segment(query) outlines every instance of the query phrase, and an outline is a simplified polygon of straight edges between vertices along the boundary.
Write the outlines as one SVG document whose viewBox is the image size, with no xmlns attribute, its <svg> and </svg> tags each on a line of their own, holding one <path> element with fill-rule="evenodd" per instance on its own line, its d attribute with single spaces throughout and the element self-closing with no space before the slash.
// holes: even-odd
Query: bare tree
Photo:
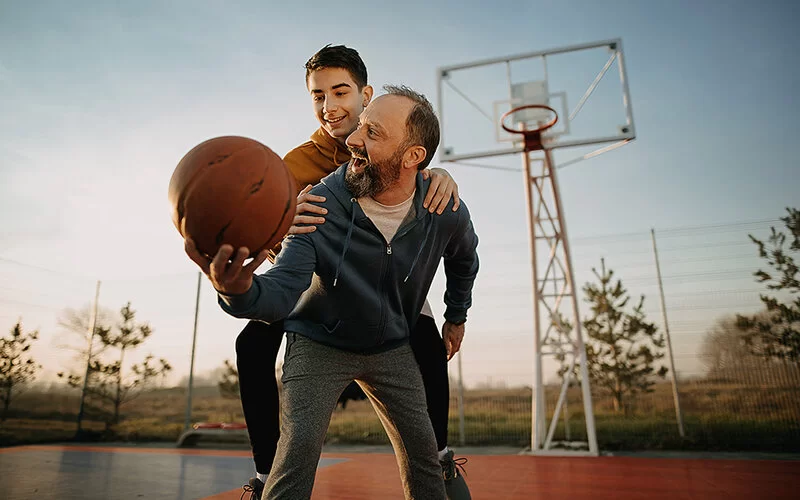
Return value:
<svg viewBox="0 0 800 500">
<path fill-rule="evenodd" d="M 240 398 L 239 385 L 239 376 L 238 371 L 230 360 L 226 359 L 224 363 L 223 371 L 218 380 L 218 386 L 220 394 L 223 398 L 236 399 Z"/>
<path fill-rule="evenodd" d="M 753 368 L 759 365 L 763 365 L 763 360 L 753 355 L 746 339 L 749 332 L 738 327 L 736 316 L 727 316 L 718 319 L 712 327 L 706 333 L 700 348 L 699 356 L 707 370 L 706 375 L 709 379 L 718 380 L 734 380 L 740 377 L 744 370 Z"/>
<path fill-rule="evenodd" d="M 89 352 L 89 332 L 91 320 L 91 307 L 87 305 L 79 309 L 68 308 L 63 310 L 57 320 L 60 328 L 69 335 L 60 337 L 58 347 L 75 353 L 75 362 L 79 364 L 85 369 L 86 365 L 96 359 L 100 358 L 108 347 L 100 343 L 100 334 L 111 330 L 115 316 L 115 312 L 107 308 L 98 308 L 94 331 L 92 351 L 92 360 L 88 360 Z"/>
<path fill-rule="evenodd" d="M 767 349 L 759 340 L 758 336 L 753 337 L 753 330 L 742 330 L 736 315 L 721 317 L 707 332 L 700 347 L 699 357 L 706 368 L 706 377 L 710 380 L 717 382 L 759 383 L 761 385 L 773 385 L 790 384 L 797 379 L 799 367 L 782 359 L 766 355 Z M 768 321 L 772 313 L 765 311 L 752 316 L 758 321 Z"/>
</svg>

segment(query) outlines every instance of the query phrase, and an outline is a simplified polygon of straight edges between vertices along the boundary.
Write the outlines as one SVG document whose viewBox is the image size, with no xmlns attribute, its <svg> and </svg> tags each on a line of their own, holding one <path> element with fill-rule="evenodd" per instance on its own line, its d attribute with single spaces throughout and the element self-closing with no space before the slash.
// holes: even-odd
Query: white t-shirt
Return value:
<svg viewBox="0 0 800 500">
<path fill-rule="evenodd" d="M 391 242 L 398 229 L 408 214 L 413 202 L 414 192 L 408 199 L 396 205 L 390 206 L 381 204 L 370 197 L 362 197 L 357 200 L 363 211 L 375 225 L 384 237 L 387 242 Z M 420 314 L 433 318 L 433 312 L 427 299 L 426 298 Z"/>
</svg>

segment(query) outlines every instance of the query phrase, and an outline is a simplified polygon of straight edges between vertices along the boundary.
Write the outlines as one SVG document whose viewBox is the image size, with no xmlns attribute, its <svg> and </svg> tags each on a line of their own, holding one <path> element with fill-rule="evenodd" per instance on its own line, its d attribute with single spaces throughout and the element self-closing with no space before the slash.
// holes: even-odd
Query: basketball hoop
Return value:
<svg viewBox="0 0 800 500">
<path fill-rule="evenodd" d="M 524 139 L 524 148 L 526 152 L 539 150 L 543 149 L 541 138 L 541 133 L 553 127 L 558 121 L 558 114 L 554 109 L 549 106 L 540 104 L 530 104 L 515 108 L 503 114 L 500 120 L 500 124 L 503 130 L 510 133 L 523 135 Z M 551 121 L 543 123 L 534 129 L 513 129 L 506 126 L 505 121 L 508 116 L 527 109 L 537 109 L 551 112 L 554 115 Z"/>
</svg>

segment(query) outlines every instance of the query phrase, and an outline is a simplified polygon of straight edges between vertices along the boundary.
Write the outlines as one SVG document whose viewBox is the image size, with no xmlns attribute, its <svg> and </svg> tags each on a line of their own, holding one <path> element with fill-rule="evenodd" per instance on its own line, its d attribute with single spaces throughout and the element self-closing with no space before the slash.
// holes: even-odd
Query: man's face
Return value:
<svg viewBox="0 0 800 500">
<path fill-rule="evenodd" d="M 413 105 L 407 98 L 389 95 L 377 98 L 362 113 L 356 129 L 347 139 L 346 143 L 352 156 L 346 172 L 345 179 L 347 186 L 355 197 L 372 196 L 384 192 L 399 178 L 402 167 L 406 136 L 406 119 Z"/>
<path fill-rule="evenodd" d="M 372 88 L 366 85 L 360 92 L 357 85 L 348 71 L 342 68 L 325 68 L 312 72 L 308 77 L 307 86 L 313 101 L 315 115 L 322 126 L 330 136 L 343 143 L 347 137 L 357 126 L 359 116 L 370 99 L 372 94 Z"/>
</svg>

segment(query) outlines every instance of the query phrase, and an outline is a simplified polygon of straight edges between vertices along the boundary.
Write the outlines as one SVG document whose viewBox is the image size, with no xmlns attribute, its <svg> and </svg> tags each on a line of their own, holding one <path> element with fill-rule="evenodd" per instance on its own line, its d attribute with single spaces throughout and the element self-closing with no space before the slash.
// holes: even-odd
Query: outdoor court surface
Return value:
<svg viewBox="0 0 800 500">
<path fill-rule="evenodd" d="M 492 455 L 464 453 L 468 460 L 466 478 L 475 499 L 521 500 L 525 499 L 570 500 L 635 499 L 780 499 L 799 498 L 795 483 L 800 474 L 800 460 L 754 460 L 614 457 L 584 458 L 538 457 L 516 454 Z M 26 446 L 0 449 L 0 499 L 178 499 L 233 500 L 241 498 L 241 485 L 251 476 L 253 466 L 248 451 L 154 448 L 69 446 Z M 312 499 L 362 500 L 403 498 L 394 457 L 389 453 L 349 453 L 327 452 L 322 456 Z"/>
</svg>

